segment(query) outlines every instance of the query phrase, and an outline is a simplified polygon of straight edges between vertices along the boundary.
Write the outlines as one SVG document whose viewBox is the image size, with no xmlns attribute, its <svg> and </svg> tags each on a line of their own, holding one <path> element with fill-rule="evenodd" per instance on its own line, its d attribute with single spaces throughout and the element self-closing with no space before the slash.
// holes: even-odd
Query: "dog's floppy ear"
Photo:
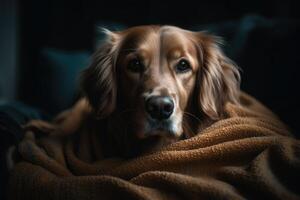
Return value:
<svg viewBox="0 0 300 200">
<path fill-rule="evenodd" d="M 103 118 L 107 116 L 114 110 L 116 102 L 117 89 L 116 76 L 116 62 L 118 53 L 120 36 L 118 33 L 114 33 L 109 31 L 110 30 L 103 29 L 103 31 L 106 36 L 105 40 L 101 44 L 92 57 L 91 63 L 89 67 L 82 72 L 81 81 L 81 87 L 88 100 L 96 113 L 97 113 L 98 117 Z"/>
<path fill-rule="evenodd" d="M 210 35 L 204 32 L 197 32 L 196 34 L 198 49 L 199 58 L 201 65 L 199 71 L 197 75 L 198 105 L 202 113 L 206 114 L 210 118 L 216 120 L 223 116 L 223 112 L 224 104 L 228 101 L 235 104 L 239 104 L 239 98 L 240 76 L 238 69 L 235 65 L 230 59 L 226 57 L 220 47 L 221 42 L 220 38 Z"/>
</svg>

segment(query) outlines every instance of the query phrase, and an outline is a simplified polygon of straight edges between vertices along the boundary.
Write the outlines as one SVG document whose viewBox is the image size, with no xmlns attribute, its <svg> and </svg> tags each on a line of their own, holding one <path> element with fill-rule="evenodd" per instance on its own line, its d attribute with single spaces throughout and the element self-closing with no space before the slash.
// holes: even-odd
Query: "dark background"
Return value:
<svg viewBox="0 0 300 200">
<path fill-rule="evenodd" d="M 108 25 L 114 29 L 121 27 L 126 27 L 145 24 L 169 24 L 196 30 L 209 29 L 225 38 L 228 44 L 224 47 L 228 55 L 242 68 L 242 89 L 259 99 L 281 117 L 293 130 L 296 135 L 300 129 L 299 120 L 299 80 L 298 75 L 300 71 L 298 50 L 300 42 L 298 36 L 299 31 L 298 0 L 281 1 L 277 0 L 250 0 L 236 1 L 230 0 L 218 1 L 214 0 L 196 1 L 144 1 L 132 0 L 128 1 L 96 0 L 89 1 L 79 0 L 67 1 L 57 0 L 47 1 L 36 0 L 16 1 L 2 0 L 0 4 L 0 18 L 2 22 L 0 31 L 7 33 L 0 37 L 2 42 L 7 41 L 5 36 L 10 37 L 10 42 L 7 46 L 1 45 L 0 52 L 8 54 L 0 60 L 0 76 L 2 80 L 0 88 L 0 99 L 17 100 L 36 107 L 48 113 L 53 114 L 57 112 L 47 97 L 48 90 L 40 84 L 41 78 L 46 82 L 48 78 L 41 75 L 45 62 L 41 61 L 41 51 L 45 48 L 53 48 L 68 52 L 80 51 L 93 52 L 97 38 L 96 25 Z M 8 51 L 9 45 L 13 46 L 13 50 Z"/>
</svg>

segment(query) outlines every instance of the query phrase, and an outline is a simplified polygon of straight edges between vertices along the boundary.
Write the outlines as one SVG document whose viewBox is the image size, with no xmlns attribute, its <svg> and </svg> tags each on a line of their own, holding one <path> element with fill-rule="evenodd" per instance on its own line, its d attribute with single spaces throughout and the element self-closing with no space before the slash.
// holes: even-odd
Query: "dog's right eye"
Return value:
<svg viewBox="0 0 300 200">
<path fill-rule="evenodd" d="M 129 62 L 127 66 L 127 70 L 128 69 L 133 72 L 135 73 L 139 73 L 143 71 L 144 70 L 144 66 L 142 62 L 138 59 L 134 59 L 130 61 Z"/>
</svg>

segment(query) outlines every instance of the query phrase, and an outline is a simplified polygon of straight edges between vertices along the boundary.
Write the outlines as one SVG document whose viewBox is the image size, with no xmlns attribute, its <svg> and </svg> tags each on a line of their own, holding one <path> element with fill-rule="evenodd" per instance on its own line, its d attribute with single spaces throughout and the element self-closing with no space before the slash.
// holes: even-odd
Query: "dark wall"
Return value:
<svg viewBox="0 0 300 200">
<path fill-rule="evenodd" d="M 101 1 L 97 0 L 87 1 L 82 0 L 66 1 L 56 0 L 48 1 L 30 0 L 28 1 L 20 1 L 20 22 L 22 46 L 30 47 L 38 45 L 45 45 L 56 46 L 62 48 L 91 48 L 94 31 L 94 26 L 97 21 L 110 21 L 124 24 L 128 26 L 147 24 L 171 24 L 189 28 L 191 26 L 208 23 L 213 23 L 240 18 L 245 15 L 254 13 L 269 18 L 297 18 L 297 0 L 288 0 L 284 1 L 276 0 L 269 0 L 265 1 L 255 0 L 238 1 L 230 0 L 218 1 L 214 0 L 204 1 L 149 1 L 132 0 L 122 1 L 113 1 L 109 0 Z"/>
<path fill-rule="evenodd" d="M 17 57 L 16 52 L 17 54 L 17 48 L 16 50 L 17 44 L 17 0 L 2 0 L 0 3 L 0 97 L 4 97 L 11 100 L 15 98 L 16 77 Z"/>
</svg>

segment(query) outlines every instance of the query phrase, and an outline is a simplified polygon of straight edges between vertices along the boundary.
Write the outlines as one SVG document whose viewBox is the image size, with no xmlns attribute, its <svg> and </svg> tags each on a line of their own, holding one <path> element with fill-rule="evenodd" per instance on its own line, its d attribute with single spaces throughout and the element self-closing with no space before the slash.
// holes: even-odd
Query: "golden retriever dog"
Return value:
<svg viewBox="0 0 300 200">
<path fill-rule="evenodd" d="M 154 26 L 150 25 L 133 27 L 126 30 L 114 32 L 105 30 L 106 38 L 95 53 L 88 68 L 83 71 L 81 78 L 81 85 L 84 96 L 70 110 L 63 113 L 56 120 L 60 130 L 66 134 L 71 134 L 83 127 L 87 130 L 98 131 L 103 144 L 103 152 L 108 156 L 132 157 L 152 151 L 177 140 L 189 138 L 201 132 L 201 130 L 218 120 L 226 117 L 224 113 L 224 104 L 228 102 L 239 104 L 239 91 L 240 75 L 238 69 L 230 59 L 226 57 L 220 47 L 220 39 L 205 32 L 195 32 L 172 26 Z M 52 125 L 39 121 L 31 121 L 26 128 L 51 129 Z"/>
</svg>

